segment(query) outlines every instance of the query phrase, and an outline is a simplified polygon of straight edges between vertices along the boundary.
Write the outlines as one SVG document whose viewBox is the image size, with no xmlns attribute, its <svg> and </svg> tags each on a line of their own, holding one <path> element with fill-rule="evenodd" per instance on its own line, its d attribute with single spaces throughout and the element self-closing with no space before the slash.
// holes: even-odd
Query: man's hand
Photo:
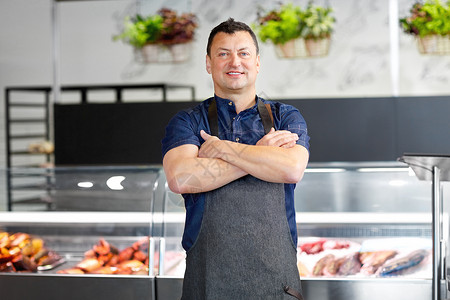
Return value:
<svg viewBox="0 0 450 300">
<path fill-rule="evenodd" d="M 200 133 L 201 136 L 205 141 L 201 146 L 199 150 L 198 157 L 203 158 L 220 158 L 220 153 L 219 149 L 221 141 L 218 137 L 210 135 L 203 130 L 201 130 Z"/>
<path fill-rule="evenodd" d="M 270 146 L 286 148 L 291 148 L 295 146 L 297 141 L 299 138 L 297 134 L 286 130 L 281 130 L 277 131 L 272 127 L 269 133 L 268 133 L 259 140 L 256 144 L 258 146 Z"/>
<path fill-rule="evenodd" d="M 201 137 L 205 140 L 198 151 L 198 159 L 217 159 L 234 166 L 244 174 L 249 174 L 262 180 L 270 182 L 287 183 L 297 183 L 301 179 L 308 160 L 308 153 L 305 147 L 295 144 L 298 139 L 297 134 L 284 130 L 275 131 L 272 127 L 269 133 L 264 136 L 258 141 L 256 145 L 250 145 L 238 143 L 226 140 L 220 140 L 217 136 L 212 136 L 203 131 L 200 132 Z"/>
</svg>

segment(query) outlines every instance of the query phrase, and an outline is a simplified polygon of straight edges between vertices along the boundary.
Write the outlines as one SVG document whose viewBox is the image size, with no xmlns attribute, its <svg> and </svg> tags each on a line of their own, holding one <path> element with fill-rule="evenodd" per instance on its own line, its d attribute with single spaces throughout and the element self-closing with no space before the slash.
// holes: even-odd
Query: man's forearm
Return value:
<svg viewBox="0 0 450 300">
<path fill-rule="evenodd" d="M 220 141 L 217 145 L 217 152 L 216 156 L 229 163 L 262 180 L 273 182 L 288 183 L 296 183 L 301 180 L 305 168 L 308 160 L 308 151 L 303 147 L 298 145 L 287 149 L 282 147 L 246 145 L 229 141 Z"/>
<path fill-rule="evenodd" d="M 200 158 L 182 158 L 177 162 L 174 161 L 172 165 L 177 167 L 170 168 L 166 168 L 166 174 L 169 186 L 172 191 L 176 193 L 197 193 L 210 191 L 225 185 L 247 174 L 247 173 L 238 167 L 223 160 L 218 158 Z"/>
</svg>

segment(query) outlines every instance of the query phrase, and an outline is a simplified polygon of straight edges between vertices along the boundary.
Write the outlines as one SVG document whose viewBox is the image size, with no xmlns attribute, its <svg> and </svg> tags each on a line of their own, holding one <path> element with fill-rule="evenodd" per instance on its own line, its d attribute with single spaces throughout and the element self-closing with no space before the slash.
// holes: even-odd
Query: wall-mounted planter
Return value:
<svg viewBox="0 0 450 300">
<path fill-rule="evenodd" d="M 285 44 L 275 45 L 275 49 L 276 53 L 279 58 L 306 58 L 323 57 L 328 55 L 330 46 L 330 38 L 320 39 L 317 40 L 311 39 L 304 40 L 306 39 L 298 38 L 300 39 L 294 39 L 287 42 Z"/>
<path fill-rule="evenodd" d="M 418 49 L 421 54 L 442 55 L 450 55 L 450 35 L 445 36 L 435 35 L 428 35 L 430 36 L 418 37 L 417 40 L 417 45 Z"/>
<path fill-rule="evenodd" d="M 178 63 L 187 61 L 190 58 L 191 54 L 192 43 L 183 43 L 181 44 L 164 45 L 158 44 L 148 44 L 139 49 L 135 49 L 135 60 L 140 63 Z"/>
</svg>

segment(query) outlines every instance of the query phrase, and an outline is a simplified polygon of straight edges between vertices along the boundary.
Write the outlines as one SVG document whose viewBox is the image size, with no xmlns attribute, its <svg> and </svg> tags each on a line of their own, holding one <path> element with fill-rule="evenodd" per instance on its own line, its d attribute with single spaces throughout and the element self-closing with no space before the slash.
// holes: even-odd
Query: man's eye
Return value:
<svg viewBox="0 0 450 300">
<path fill-rule="evenodd" d="M 249 53 L 245 52 L 241 52 L 241 56 L 249 56 Z"/>
<path fill-rule="evenodd" d="M 227 53 L 219 53 L 218 56 L 222 56 L 222 57 L 227 55 L 225 54 Z"/>
</svg>

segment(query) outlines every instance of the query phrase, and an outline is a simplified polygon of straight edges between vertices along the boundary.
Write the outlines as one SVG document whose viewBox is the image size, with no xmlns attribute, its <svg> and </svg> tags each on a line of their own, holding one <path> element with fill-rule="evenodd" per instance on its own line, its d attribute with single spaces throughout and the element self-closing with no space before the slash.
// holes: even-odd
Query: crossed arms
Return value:
<svg viewBox="0 0 450 300">
<path fill-rule="evenodd" d="M 309 154 L 306 148 L 296 144 L 298 138 L 297 134 L 284 130 L 275 131 L 272 127 L 272 130 L 258 141 L 256 145 L 247 145 L 225 140 L 221 140 L 202 131 L 200 133 L 205 142 L 199 148 L 195 145 L 187 144 L 169 150 L 164 157 L 163 164 L 169 187 L 174 193 L 193 193 L 206 192 L 223 186 L 239 178 L 249 174 L 262 180 L 270 182 L 287 183 L 296 183 L 301 180 L 309 158 Z"/>
</svg>

